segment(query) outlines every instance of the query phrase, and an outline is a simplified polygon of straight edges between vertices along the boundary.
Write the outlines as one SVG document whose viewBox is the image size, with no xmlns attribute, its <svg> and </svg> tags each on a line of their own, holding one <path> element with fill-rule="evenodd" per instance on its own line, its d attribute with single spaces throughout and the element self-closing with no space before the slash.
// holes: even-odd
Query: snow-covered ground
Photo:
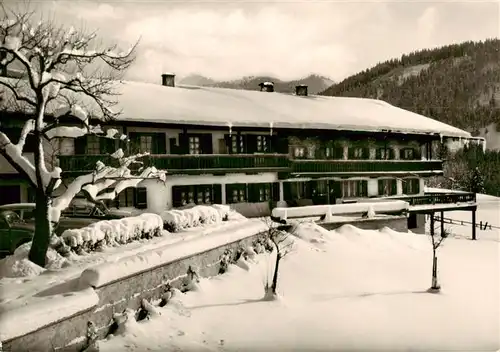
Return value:
<svg viewBox="0 0 500 352">
<path fill-rule="evenodd" d="M 27 252 L 22 250 L 17 251 L 18 255 L 10 256 L 0 261 L 0 313 L 13 310 L 20 307 L 54 299 L 59 295 L 63 295 L 77 289 L 77 281 L 83 271 L 87 268 L 101 264 L 117 262 L 121 259 L 139 254 L 154 249 L 160 248 L 182 242 L 189 241 L 205 237 L 216 231 L 226 229 L 230 232 L 239 228 L 244 218 L 236 218 L 221 224 L 208 225 L 201 227 L 189 228 L 177 233 L 169 233 L 165 231 L 163 236 L 147 240 L 139 240 L 117 247 L 105 247 L 102 252 L 93 252 L 83 256 L 73 254 L 68 258 L 63 258 L 54 251 L 48 252 L 57 259 L 53 268 L 45 270 L 26 260 Z"/>
<path fill-rule="evenodd" d="M 199 291 L 180 295 L 181 306 L 177 303 L 159 309 L 161 316 L 140 322 L 130 321 L 124 334 L 99 343 L 101 351 L 163 350 L 230 351 L 356 350 L 493 351 L 500 349 L 500 270 L 499 231 L 481 231 L 476 242 L 461 238 L 448 238 L 439 250 L 439 276 L 443 291 L 439 294 L 426 293 L 431 284 L 432 257 L 430 241 L 427 236 L 396 232 L 385 229 L 380 231 L 360 230 L 348 225 L 334 231 L 327 231 L 313 224 L 302 224 L 299 228 L 295 251 L 282 260 L 278 289 L 282 297 L 279 301 L 265 302 L 260 300 L 263 296 L 263 281 L 272 265 L 274 255 L 258 255 L 258 264 L 251 264 L 249 271 L 233 265 L 227 274 L 210 279 L 201 279 Z M 480 195 L 478 219 L 496 215 L 494 224 L 499 225 L 498 214 L 500 202 Z M 470 232 L 470 228 L 458 227 L 460 231 Z M 461 213 L 456 211 L 453 216 L 459 217 Z"/>
</svg>

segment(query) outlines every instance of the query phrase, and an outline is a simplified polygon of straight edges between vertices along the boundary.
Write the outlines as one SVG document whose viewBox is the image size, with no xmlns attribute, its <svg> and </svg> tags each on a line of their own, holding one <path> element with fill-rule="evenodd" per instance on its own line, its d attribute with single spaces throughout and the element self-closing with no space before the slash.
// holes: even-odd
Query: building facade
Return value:
<svg viewBox="0 0 500 352">
<path fill-rule="evenodd" d="M 138 188 L 124 190 L 109 206 L 121 208 L 134 207 L 156 212 L 192 204 L 228 204 L 248 215 L 248 205 L 295 206 L 355 202 L 384 197 L 423 196 L 425 178 L 444 173 L 439 153 L 443 140 L 472 138 L 468 133 L 430 119 L 393 107 L 386 103 L 365 99 L 320 97 L 308 96 L 306 86 L 298 86 L 295 95 L 277 93 L 268 87 L 272 82 L 261 84 L 261 91 L 231 91 L 226 89 L 191 87 L 174 87 L 173 75 L 162 75 L 162 85 L 128 83 L 120 99 L 124 116 L 102 127 L 115 129 L 128 136 L 129 142 L 89 136 L 73 139 L 59 139 L 49 144 L 47 159 L 59 165 L 68 179 L 93 171 L 97 161 L 114 163 L 110 156 L 118 147 L 130 153 L 147 152 L 151 154 L 143 158 L 144 165 L 167 171 L 167 183 L 145 179 Z M 17 178 L 15 170 L 0 163 L 2 203 L 31 201 L 32 195 L 27 184 Z M 23 124 L 12 118 L 10 124 L 2 124 L 2 130 L 8 129 L 14 140 Z"/>
</svg>

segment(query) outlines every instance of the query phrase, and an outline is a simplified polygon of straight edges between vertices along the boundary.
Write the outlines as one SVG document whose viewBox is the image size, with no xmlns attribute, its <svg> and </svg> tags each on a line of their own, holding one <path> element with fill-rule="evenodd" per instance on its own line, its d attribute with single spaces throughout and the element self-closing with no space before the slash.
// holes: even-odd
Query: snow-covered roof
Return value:
<svg viewBox="0 0 500 352">
<path fill-rule="evenodd" d="M 122 109 L 122 114 L 118 119 L 126 121 L 144 121 L 170 123 L 242 127 L 268 127 L 272 124 L 273 128 L 290 128 L 377 131 L 386 130 L 403 133 L 432 134 L 441 134 L 445 136 L 471 137 L 470 133 L 430 118 L 398 108 L 380 100 L 359 98 L 316 96 L 299 96 L 288 94 L 206 87 L 184 86 L 171 87 L 154 84 L 128 81 L 119 87 L 121 94 L 117 108 Z"/>
<path fill-rule="evenodd" d="M 176 87 L 164 86 L 160 84 L 126 81 L 121 84 L 117 84 L 116 89 L 120 96 L 112 97 L 119 102 L 113 109 L 123 112 L 117 119 L 123 121 L 219 126 L 291 128 L 312 129 L 368 131 L 374 132 L 386 130 L 395 133 L 438 134 L 449 137 L 471 137 L 470 133 L 438 121 L 394 106 L 380 100 L 362 98 L 315 96 L 298 96 L 294 94 L 273 93 L 256 91 L 180 85 Z M 55 109 L 55 103 L 47 107 L 48 114 Z"/>
</svg>

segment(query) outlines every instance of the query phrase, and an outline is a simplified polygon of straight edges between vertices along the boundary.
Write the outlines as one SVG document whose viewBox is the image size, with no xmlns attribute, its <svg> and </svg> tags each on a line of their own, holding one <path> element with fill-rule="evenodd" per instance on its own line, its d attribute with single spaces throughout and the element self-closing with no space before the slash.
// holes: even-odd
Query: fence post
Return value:
<svg viewBox="0 0 500 352">
<path fill-rule="evenodd" d="M 476 240 L 476 209 L 472 210 L 472 240 Z"/>
</svg>

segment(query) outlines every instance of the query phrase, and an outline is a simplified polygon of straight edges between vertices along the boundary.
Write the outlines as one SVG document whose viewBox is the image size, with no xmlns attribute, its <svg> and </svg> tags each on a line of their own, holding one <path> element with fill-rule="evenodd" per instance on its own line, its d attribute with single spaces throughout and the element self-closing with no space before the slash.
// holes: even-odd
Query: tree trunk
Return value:
<svg viewBox="0 0 500 352">
<path fill-rule="evenodd" d="M 433 258 L 432 275 L 432 284 L 431 288 L 434 289 L 439 289 L 440 287 L 438 282 L 437 273 L 437 258 L 434 252 Z"/>
<path fill-rule="evenodd" d="M 278 252 L 276 257 L 275 268 L 273 276 L 272 284 L 271 289 L 273 294 L 277 294 L 277 285 L 278 279 L 279 265 L 281 257 L 279 252 Z"/>
<path fill-rule="evenodd" d="M 29 255 L 29 260 L 42 267 L 45 267 L 46 262 L 46 254 L 50 243 L 51 225 L 49 218 L 49 207 L 50 197 L 46 196 L 44 190 L 38 188 L 36 195 L 35 227 L 35 231 Z"/>
<path fill-rule="evenodd" d="M 51 194 L 48 194 L 45 189 L 42 176 L 42 172 L 45 167 L 43 141 L 41 131 L 43 127 L 43 121 L 45 105 L 46 101 L 41 92 L 37 92 L 37 98 L 39 105 L 36 115 L 34 137 L 37 148 L 34 153 L 34 159 L 37 185 L 36 196 L 35 227 L 35 231 L 29 255 L 29 260 L 42 267 L 45 267 L 46 255 L 50 241 L 51 229 L 51 225 L 49 217 L 49 211 L 51 198 Z"/>
</svg>

